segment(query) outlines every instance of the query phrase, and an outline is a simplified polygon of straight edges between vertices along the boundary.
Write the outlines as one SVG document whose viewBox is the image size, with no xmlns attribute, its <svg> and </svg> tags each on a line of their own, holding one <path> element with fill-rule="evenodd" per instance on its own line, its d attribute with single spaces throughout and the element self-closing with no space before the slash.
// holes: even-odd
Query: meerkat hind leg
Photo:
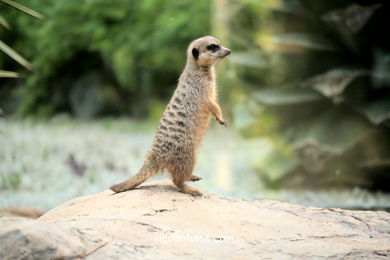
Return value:
<svg viewBox="0 0 390 260">
<path fill-rule="evenodd" d="M 197 189 L 186 184 L 185 184 L 183 179 L 179 178 L 177 178 L 173 177 L 173 183 L 181 190 L 185 193 L 189 194 L 193 196 L 201 196 L 203 195 L 202 192 Z"/>
<path fill-rule="evenodd" d="M 202 192 L 195 188 L 188 185 L 184 183 L 183 183 L 179 185 L 176 184 L 176 186 L 177 186 L 185 193 L 189 194 L 193 196 L 202 196 L 203 194 Z"/>
</svg>

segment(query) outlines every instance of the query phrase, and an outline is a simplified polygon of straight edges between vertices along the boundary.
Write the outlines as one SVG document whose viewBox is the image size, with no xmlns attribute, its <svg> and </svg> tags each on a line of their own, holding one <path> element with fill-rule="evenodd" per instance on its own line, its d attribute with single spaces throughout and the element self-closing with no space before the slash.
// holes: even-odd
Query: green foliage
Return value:
<svg viewBox="0 0 390 260">
<path fill-rule="evenodd" d="M 247 100 L 255 100 L 259 107 L 257 115 L 258 121 L 264 123 L 264 119 L 271 115 L 277 117 L 277 124 L 273 123 L 273 129 L 260 128 L 260 134 L 270 136 L 276 133 L 275 151 L 269 156 L 269 160 L 258 167 L 263 177 L 270 185 L 297 184 L 321 185 L 326 184 L 373 185 L 372 178 L 367 172 L 375 172 L 383 179 L 388 172 L 388 159 L 390 155 L 390 146 L 383 136 L 390 136 L 389 124 L 390 116 L 390 43 L 383 28 L 383 24 L 390 24 L 389 18 L 390 6 L 388 1 L 378 1 L 367 5 L 367 1 L 353 0 L 310 1 L 306 0 L 291 0 L 260 2 L 244 1 L 240 3 L 232 0 L 231 4 L 236 4 L 236 19 L 228 21 L 233 35 L 228 35 L 234 50 L 238 49 L 238 55 L 231 58 L 237 78 L 244 91 L 250 91 Z M 246 127 L 250 129 L 259 128 L 259 123 L 254 122 Z M 247 28 L 240 34 L 238 28 Z M 244 129 L 244 133 L 257 131 Z M 283 147 L 276 143 L 287 143 Z M 253 4 L 257 7 L 249 9 Z"/>
<path fill-rule="evenodd" d="M 32 68 L 31 64 L 26 60 L 18 53 L 2 41 L 0 39 L 0 51 L 2 51 L 21 65 L 28 69 Z M 18 3 L 12 0 L 0 0 L 0 2 L 8 5 L 25 13 L 40 19 L 44 19 L 44 18 L 41 14 Z M 15 72 L 10 71 L 0 70 L 0 79 L 1 77 L 14 78 L 19 77 L 19 74 Z M 5 28 L 10 31 L 11 27 L 7 20 L 0 14 L 0 24 Z"/>
<path fill-rule="evenodd" d="M 105 0 L 93 1 L 80 1 L 28 0 L 26 4 L 43 13 L 48 19 L 43 23 L 32 22 L 12 13 L 7 14 L 7 18 L 14 21 L 17 33 L 13 39 L 14 45 L 27 49 L 26 56 L 32 60 L 34 71 L 28 76 L 24 85 L 20 87 L 17 94 L 20 99 L 19 113 L 23 115 L 34 113 L 41 114 L 72 110 L 75 114 L 75 106 L 92 98 L 82 92 L 78 86 L 82 83 L 90 85 L 98 92 L 111 93 L 111 101 L 104 96 L 103 100 L 91 100 L 96 111 L 83 114 L 88 117 L 104 113 L 126 113 L 135 115 L 144 113 L 148 106 L 149 98 L 165 98 L 171 93 L 185 61 L 185 50 L 189 42 L 195 38 L 209 33 L 209 1 L 198 1 L 195 6 L 191 0 L 177 1 L 151 0 L 139 1 L 118 0 L 113 2 Z M 87 82 L 93 75 L 97 76 L 91 82 Z M 73 104 L 71 98 L 76 99 Z"/>
<path fill-rule="evenodd" d="M 0 188 L 6 190 L 16 190 L 21 186 L 22 180 L 21 174 L 16 172 L 11 172 L 11 173 L 3 175 L 0 176 Z"/>
</svg>

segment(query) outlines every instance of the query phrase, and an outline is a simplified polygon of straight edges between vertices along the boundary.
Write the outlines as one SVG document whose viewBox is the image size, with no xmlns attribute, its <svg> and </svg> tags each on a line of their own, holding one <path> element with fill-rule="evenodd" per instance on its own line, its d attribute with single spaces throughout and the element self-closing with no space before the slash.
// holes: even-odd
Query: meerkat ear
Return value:
<svg viewBox="0 0 390 260">
<path fill-rule="evenodd" d="M 199 51 L 195 48 L 192 49 L 192 54 L 195 59 L 198 59 L 199 55 Z"/>
</svg>

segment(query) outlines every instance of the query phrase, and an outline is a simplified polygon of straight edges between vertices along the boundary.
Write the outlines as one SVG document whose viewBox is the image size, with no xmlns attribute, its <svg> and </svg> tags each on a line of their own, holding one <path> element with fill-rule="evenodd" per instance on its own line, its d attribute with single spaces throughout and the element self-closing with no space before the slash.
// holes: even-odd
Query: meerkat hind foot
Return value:
<svg viewBox="0 0 390 260">
<path fill-rule="evenodd" d="M 195 188 L 190 186 L 183 183 L 183 185 L 178 186 L 181 190 L 183 192 L 187 194 L 189 194 L 193 196 L 201 196 L 203 195 L 201 191 Z"/>
<path fill-rule="evenodd" d="M 189 181 L 196 182 L 194 181 L 199 181 L 203 178 L 195 175 L 192 175 L 189 180 Z"/>
<path fill-rule="evenodd" d="M 195 188 L 191 187 L 188 186 L 188 188 L 182 191 L 184 191 L 184 192 L 193 196 L 202 196 L 203 194 L 202 192 Z"/>
</svg>

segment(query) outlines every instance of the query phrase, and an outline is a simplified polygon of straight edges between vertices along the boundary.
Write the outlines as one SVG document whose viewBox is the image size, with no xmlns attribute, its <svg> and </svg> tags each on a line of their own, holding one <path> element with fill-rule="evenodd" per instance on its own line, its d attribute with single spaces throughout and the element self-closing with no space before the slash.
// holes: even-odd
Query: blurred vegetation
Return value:
<svg viewBox="0 0 390 260">
<path fill-rule="evenodd" d="M 238 1 L 230 0 L 229 7 L 230 12 L 228 40 L 235 53 L 231 58 L 233 75 L 227 82 L 234 82 L 235 88 L 230 99 L 232 103 L 238 103 L 235 110 L 235 116 L 243 133 L 249 136 L 268 135 L 273 139 L 275 149 L 266 161 L 259 164 L 258 168 L 263 178 L 269 185 L 277 187 L 286 186 L 308 185 L 313 187 L 324 186 L 358 186 L 390 190 L 390 39 L 387 35 L 385 25 L 390 23 L 390 6 L 388 1 L 340 0 L 319 1 L 299 0 L 265 1 Z"/>
<path fill-rule="evenodd" d="M 33 73 L 25 72 L 25 80 L 13 81 L 3 79 L 0 83 L 0 94 L 3 98 L 0 106 L 7 112 L 16 112 L 21 115 L 33 114 L 37 116 L 47 116 L 59 112 L 70 111 L 78 117 L 89 118 L 105 114 L 122 113 L 134 115 L 146 114 L 148 109 L 162 109 L 158 105 L 161 99 L 170 95 L 184 63 L 185 50 L 188 44 L 193 38 L 209 33 L 209 1 L 198 1 L 194 6 L 192 1 L 170 1 L 156 0 L 134 1 L 119 0 L 114 2 L 102 0 L 73 1 L 35 0 L 25 0 L 24 4 L 48 17 L 45 22 L 35 21 L 20 15 L 14 10 L 7 11 L 2 17 L 12 22 L 13 28 L 11 32 L 0 31 L 0 38 L 4 39 L 17 50 L 23 50 L 23 54 L 32 61 Z M 0 67 L 18 70 L 6 57 L 0 57 Z"/>
<path fill-rule="evenodd" d="M 4 42 L 0 40 L 0 51 L 1 51 L 17 62 L 21 65 L 28 69 L 31 69 L 31 64 L 26 60 L 18 53 Z M 20 11 L 40 19 L 44 19 L 44 17 L 40 14 L 12 0 L 0 0 L 0 3 L 2 3 L 14 8 Z M 13 71 L 0 70 L 0 79 L 1 77 L 8 78 L 16 78 L 20 76 L 19 74 Z M 11 27 L 8 21 L 0 14 L 0 25 L 4 28 L 8 30 L 10 30 Z"/>
<path fill-rule="evenodd" d="M 260 177 L 271 187 L 290 187 L 305 186 L 316 187 L 357 186 L 375 189 L 390 190 L 390 46 L 386 25 L 390 24 L 390 3 L 385 0 L 269 0 L 265 1 L 247 0 L 181 1 L 147 0 L 143 1 L 107 0 L 66 1 L 62 0 L 26 0 L 22 3 L 46 16 L 46 21 L 35 20 L 11 8 L 1 14 L 6 21 L 10 21 L 11 30 L 0 28 L 0 38 L 31 61 L 33 72 L 25 71 L 6 55 L 0 56 L 0 68 L 20 72 L 26 76 L 17 80 L 0 78 L 0 106 L 5 113 L 23 116 L 45 117 L 64 112 L 80 118 L 93 118 L 109 115 L 126 115 L 142 117 L 159 118 L 164 107 L 174 88 L 185 61 L 185 50 L 189 42 L 200 36 L 214 34 L 233 50 L 233 54 L 218 66 L 221 103 L 226 117 L 231 117 L 234 125 L 246 137 L 264 137 L 272 143 L 273 151 L 256 165 Z"/>
</svg>

